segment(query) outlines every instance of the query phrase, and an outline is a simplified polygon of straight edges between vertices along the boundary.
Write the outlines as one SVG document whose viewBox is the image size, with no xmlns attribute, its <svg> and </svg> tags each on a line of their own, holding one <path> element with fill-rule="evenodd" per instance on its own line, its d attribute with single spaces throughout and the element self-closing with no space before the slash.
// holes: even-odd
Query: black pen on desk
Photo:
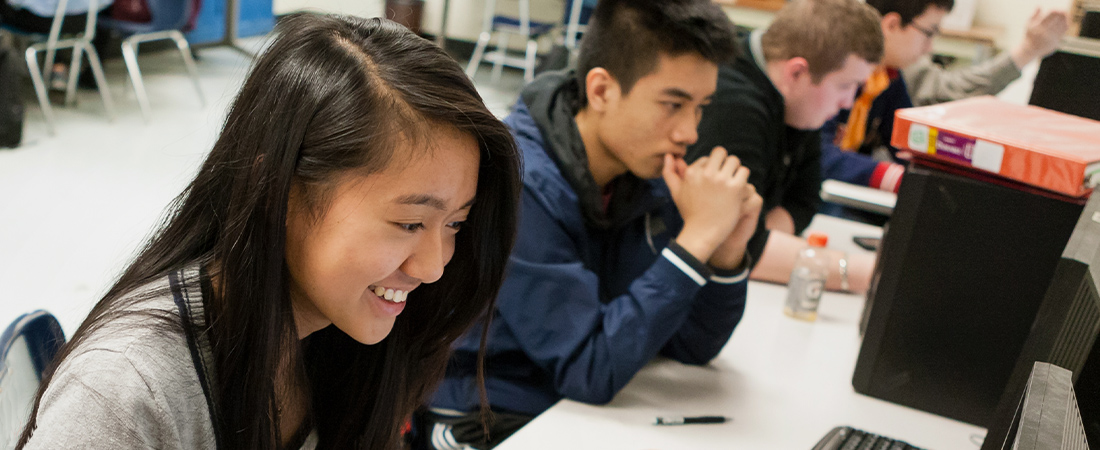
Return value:
<svg viewBox="0 0 1100 450">
<path fill-rule="evenodd" d="M 730 421 L 731 419 L 724 416 L 700 416 L 690 417 L 668 416 L 656 417 L 655 425 L 680 425 L 703 424 L 720 424 Z"/>
</svg>

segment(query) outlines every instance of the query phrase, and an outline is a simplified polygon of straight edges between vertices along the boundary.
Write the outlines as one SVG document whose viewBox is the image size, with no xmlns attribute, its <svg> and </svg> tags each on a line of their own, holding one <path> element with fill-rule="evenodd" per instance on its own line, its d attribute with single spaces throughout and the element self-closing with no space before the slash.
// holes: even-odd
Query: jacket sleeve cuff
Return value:
<svg viewBox="0 0 1100 450">
<path fill-rule="evenodd" d="M 725 270 L 711 267 L 713 273 L 709 278 L 710 281 L 721 284 L 735 284 L 745 281 L 748 277 L 753 266 L 751 255 L 746 252 L 741 263 L 737 268 L 730 270 Z"/>
<path fill-rule="evenodd" d="M 698 285 L 703 286 L 713 274 L 712 270 L 708 266 L 701 262 L 686 250 L 673 240 L 671 240 L 662 252 L 662 256 L 694 280 Z"/>
<path fill-rule="evenodd" d="M 1004 89 L 1009 84 L 1022 76 L 1022 69 L 1017 67 L 1015 62 L 1011 59 L 1011 52 L 1006 51 L 995 57 L 991 63 L 990 78 L 991 92 L 998 92 Z"/>
<path fill-rule="evenodd" d="M 875 168 L 869 181 L 868 185 L 873 188 L 883 190 L 889 192 L 897 193 L 904 173 L 904 166 L 899 164 L 887 162 L 880 162 Z"/>
</svg>

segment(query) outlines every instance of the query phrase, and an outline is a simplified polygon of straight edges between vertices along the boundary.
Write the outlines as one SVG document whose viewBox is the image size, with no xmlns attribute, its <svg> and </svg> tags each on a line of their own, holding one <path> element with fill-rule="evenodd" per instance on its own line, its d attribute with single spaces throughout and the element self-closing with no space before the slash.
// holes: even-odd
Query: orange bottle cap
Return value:
<svg viewBox="0 0 1100 450">
<path fill-rule="evenodd" d="M 823 233 L 811 233 L 808 238 L 808 242 L 810 246 L 815 247 L 825 247 L 828 242 L 828 236 Z"/>
</svg>

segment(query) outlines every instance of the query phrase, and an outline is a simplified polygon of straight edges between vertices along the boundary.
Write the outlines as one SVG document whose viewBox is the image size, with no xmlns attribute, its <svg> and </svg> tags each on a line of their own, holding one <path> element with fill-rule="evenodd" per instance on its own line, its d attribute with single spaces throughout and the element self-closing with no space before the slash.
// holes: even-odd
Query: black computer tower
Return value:
<svg viewBox="0 0 1100 450">
<path fill-rule="evenodd" d="M 856 392 L 981 426 L 987 426 L 1028 335 L 1059 258 L 1082 211 L 1082 203 L 1013 186 L 1007 181 L 992 183 L 911 164 L 904 177 L 894 213 L 886 227 L 862 323 L 864 335 L 853 378 Z"/>
</svg>

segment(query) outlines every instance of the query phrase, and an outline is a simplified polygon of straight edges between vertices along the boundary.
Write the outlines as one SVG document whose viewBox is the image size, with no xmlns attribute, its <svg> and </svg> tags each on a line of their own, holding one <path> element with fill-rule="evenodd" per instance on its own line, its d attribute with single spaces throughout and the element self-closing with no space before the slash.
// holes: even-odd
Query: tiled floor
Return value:
<svg viewBox="0 0 1100 450">
<path fill-rule="evenodd" d="M 96 91 L 81 91 L 76 108 L 56 108 L 57 135 L 48 136 L 38 104 L 28 104 L 23 146 L 16 149 L 0 149 L 0 328 L 20 314 L 42 307 L 56 314 L 69 336 L 156 225 L 166 206 L 188 183 L 218 134 L 225 111 L 246 74 L 249 59 L 227 48 L 200 49 L 198 66 L 208 103 L 203 109 L 174 51 L 148 54 L 139 58 L 153 108 L 151 123 L 144 124 L 121 59 L 103 62 L 117 108 L 115 121 L 108 121 Z M 523 84 L 520 71 L 507 70 L 499 85 L 489 86 L 489 66 L 483 66 L 475 79 L 486 102 L 497 115 L 504 116 Z M 259 49 L 264 40 L 251 38 L 245 45 Z"/>
</svg>

